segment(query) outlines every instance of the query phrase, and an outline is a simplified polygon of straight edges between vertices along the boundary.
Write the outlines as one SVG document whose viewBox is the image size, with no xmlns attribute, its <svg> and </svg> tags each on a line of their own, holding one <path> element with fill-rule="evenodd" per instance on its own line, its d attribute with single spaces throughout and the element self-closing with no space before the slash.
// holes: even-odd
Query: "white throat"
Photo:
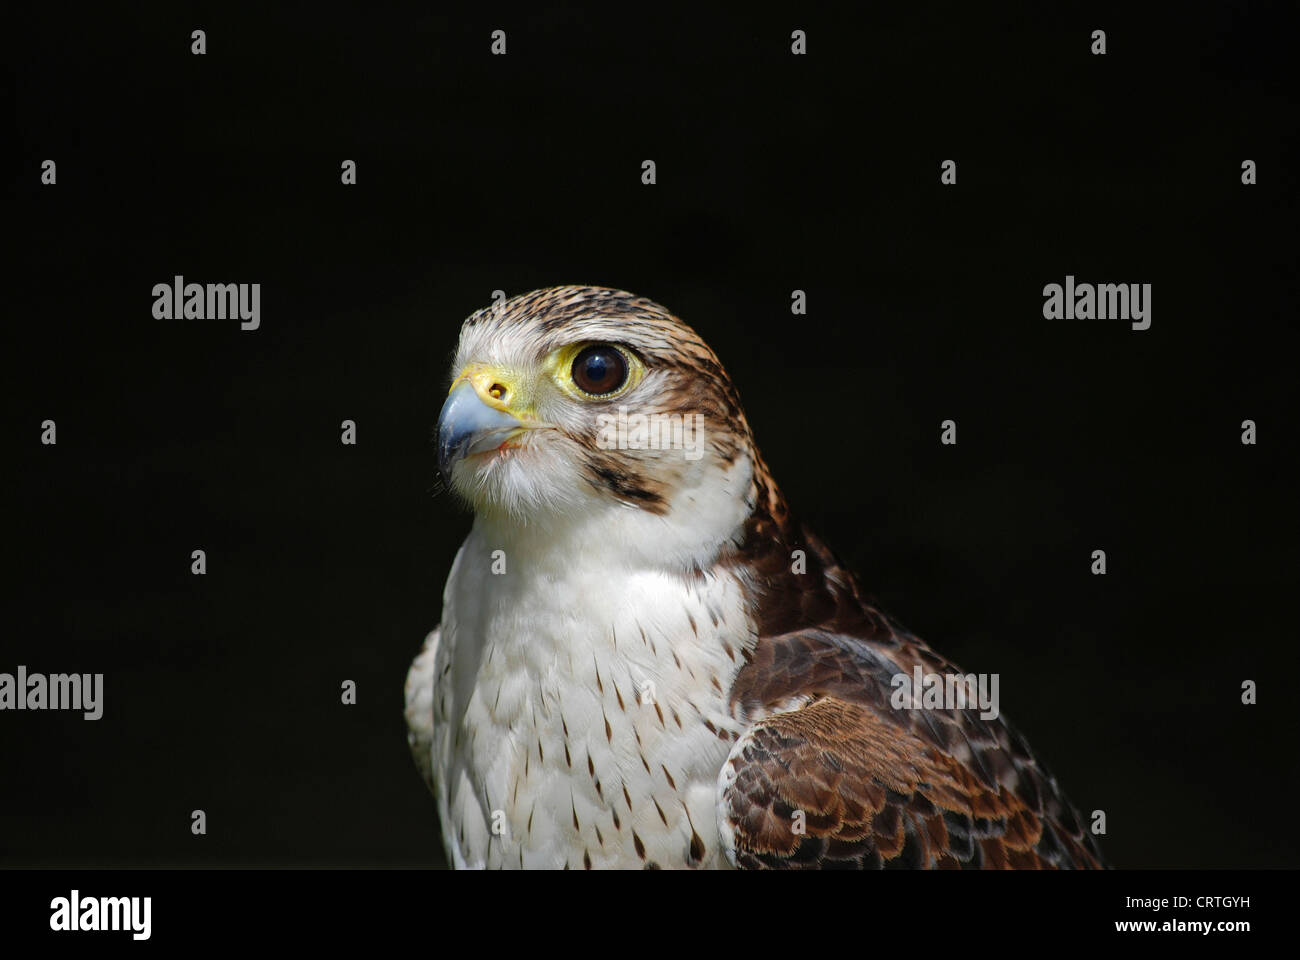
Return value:
<svg viewBox="0 0 1300 960">
<path fill-rule="evenodd" d="M 728 709 L 725 693 L 754 638 L 741 587 L 730 575 L 710 572 L 720 547 L 740 534 L 752 496 L 752 470 L 742 456 L 726 475 L 712 467 L 706 482 L 679 488 L 664 516 L 614 502 L 594 491 L 582 508 L 526 524 L 478 516 L 448 578 L 435 675 L 436 765 L 444 830 L 453 859 L 463 866 L 715 866 L 717 839 L 714 808 L 716 775 L 739 727 Z"/>
</svg>

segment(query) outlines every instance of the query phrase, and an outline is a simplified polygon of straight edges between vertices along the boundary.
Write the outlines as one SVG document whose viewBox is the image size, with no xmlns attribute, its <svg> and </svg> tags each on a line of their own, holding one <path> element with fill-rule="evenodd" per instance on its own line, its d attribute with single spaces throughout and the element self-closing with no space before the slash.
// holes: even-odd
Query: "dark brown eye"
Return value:
<svg viewBox="0 0 1300 960">
<path fill-rule="evenodd" d="M 596 396 L 606 395 L 616 391 L 626 383 L 628 375 L 628 365 L 623 355 L 617 348 L 607 345 L 592 345 L 583 349 L 574 360 L 571 371 L 573 381 L 583 392 Z"/>
</svg>

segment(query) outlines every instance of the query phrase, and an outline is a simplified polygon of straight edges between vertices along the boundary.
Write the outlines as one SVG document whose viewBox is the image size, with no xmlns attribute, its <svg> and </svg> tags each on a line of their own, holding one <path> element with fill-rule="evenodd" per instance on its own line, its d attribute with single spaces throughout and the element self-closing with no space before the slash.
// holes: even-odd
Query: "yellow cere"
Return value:
<svg viewBox="0 0 1300 960">
<path fill-rule="evenodd" d="M 528 378 L 519 372 L 486 364 L 475 363 L 465 367 L 451 384 L 452 391 L 462 382 L 469 382 L 482 402 L 492 408 L 509 413 L 522 420 L 532 419 L 532 398 Z"/>
</svg>

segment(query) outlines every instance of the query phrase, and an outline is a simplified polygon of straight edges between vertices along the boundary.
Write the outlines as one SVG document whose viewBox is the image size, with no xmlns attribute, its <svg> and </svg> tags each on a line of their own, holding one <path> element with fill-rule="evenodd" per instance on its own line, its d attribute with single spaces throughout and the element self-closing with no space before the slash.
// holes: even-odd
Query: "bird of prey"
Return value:
<svg viewBox="0 0 1300 960">
<path fill-rule="evenodd" d="M 855 578 L 813 533 L 794 520 L 757 447 L 733 385 L 713 351 L 696 332 L 656 303 L 613 288 L 566 286 L 530 292 L 474 313 L 464 322 L 436 438 L 441 474 L 476 515 L 446 582 L 441 626 L 429 634 L 406 679 L 406 713 L 411 751 L 435 798 L 449 861 L 456 868 L 878 868 L 1084 868 L 1104 865 L 1095 840 L 1022 736 L 1005 721 L 964 703 L 898 704 L 898 676 L 961 675 L 954 666 L 867 601 Z"/>
</svg>

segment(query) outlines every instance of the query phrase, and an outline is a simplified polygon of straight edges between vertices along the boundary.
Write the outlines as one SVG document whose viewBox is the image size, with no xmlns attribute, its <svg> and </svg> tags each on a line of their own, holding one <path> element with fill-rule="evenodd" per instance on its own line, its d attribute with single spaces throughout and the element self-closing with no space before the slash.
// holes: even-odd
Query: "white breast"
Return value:
<svg viewBox="0 0 1300 960">
<path fill-rule="evenodd" d="M 623 506 L 628 521 L 602 522 L 566 535 L 518 537 L 479 519 L 456 559 L 446 587 L 441 639 L 435 662 L 433 763 L 439 809 L 449 855 L 457 867 L 720 867 L 716 804 L 717 775 L 740 728 L 728 709 L 726 692 L 754 639 L 739 583 L 729 574 L 692 575 L 671 572 L 648 559 L 663 553 L 643 541 L 654 534 L 652 517 Z"/>
</svg>

